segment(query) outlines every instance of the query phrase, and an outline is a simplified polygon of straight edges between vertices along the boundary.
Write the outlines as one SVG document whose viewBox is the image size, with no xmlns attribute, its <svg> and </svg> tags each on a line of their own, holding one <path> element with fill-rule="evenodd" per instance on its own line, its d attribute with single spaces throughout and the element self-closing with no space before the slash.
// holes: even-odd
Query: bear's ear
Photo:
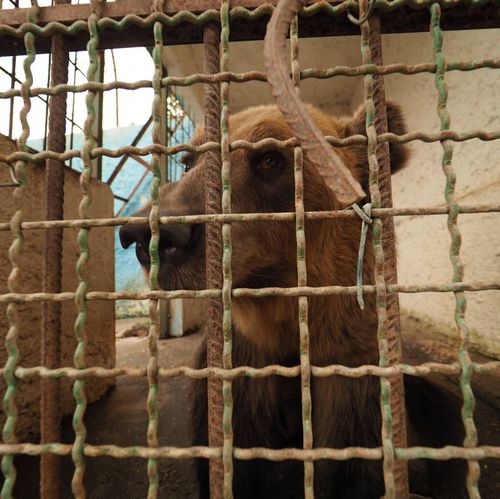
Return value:
<svg viewBox="0 0 500 499">
<path fill-rule="evenodd" d="M 342 139 L 353 135 L 362 135 L 366 136 L 366 112 L 364 106 L 360 106 L 351 118 L 343 118 L 339 123 L 340 127 L 339 131 Z M 386 104 L 388 127 L 388 131 L 397 135 L 402 135 L 406 133 L 406 126 L 401 108 L 395 103 L 388 101 Z M 366 193 L 368 190 L 368 179 L 369 175 L 366 145 L 357 144 L 348 148 L 354 152 L 356 160 L 356 171 L 359 175 L 361 184 Z M 394 143 L 391 142 L 389 147 L 391 166 L 391 172 L 395 173 L 406 166 L 409 155 L 408 147 L 404 144 Z"/>
</svg>

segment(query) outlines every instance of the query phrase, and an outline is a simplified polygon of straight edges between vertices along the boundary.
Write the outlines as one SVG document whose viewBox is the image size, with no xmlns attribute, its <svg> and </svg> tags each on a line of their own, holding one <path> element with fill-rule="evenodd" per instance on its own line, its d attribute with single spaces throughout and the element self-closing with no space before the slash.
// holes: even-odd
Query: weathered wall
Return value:
<svg viewBox="0 0 500 499">
<path fill-rule="evenodd" d="M 452 268 L 448 255 L 450 239 L 446 224 L 446 216 L 400 217 L 397 221 L 399 279 L 401 283 L 442 283 L 452 281 Z M 451 117 L 451 129 L 462 132 L 480 129 L 491 131 L 500 131 L 500 74 L 499 70 L 483 69 L 471 72 L 450 72 L 445 75 L 449 92 L 448 107 Z M 478 139 L 454 144 L 453 165 L 457 175 L 456 200 L 465 205 L 498 203 L 500 196 L 500 141 L 485 142 Z M 412 156 L 409 167 L 393 178 L 394 204 L 400 206 L 444 205 L 445 177 L 441 169 L 442 149 L 440 143 L 426 144 L 413 142 L 411 146 Z M 458 225 L 462 235 L 462 260 L 465 266 L 465 281 L 500 280 L 500 213 L 459 215 Z M 409 129 L 436 132 L 440 129 L 437 111 L 437 96 L 432 73 L 416 76 L 393 76 L 386 78 L 387 96 L 403 105 Z M 472 346 L 481 353 L 500 358 L 500 312 L 498 291 L 467 293 L 466 321 L 470 329 Z M 479 32 L 446 32 L 444 40 L 444 52 L 448 61 L 472 60 L 498 57 L 500 30 L 487 30 Z M 454 321 L 454 298 L 452 294 L 435 294 L 401 295 L 401 304 L 404 310 L 433 321 L 445 334 L 457 335 Z M 429 34 L 411 35 L 410 43 L 404 43 L 401 36 L 389 36 L 384 39 L 384 55 L 387 63 L 406 61 L 413 63 L 432 61 L 432 48 Z"/>
<path fill-rule="evenodd" d="M 87 338 L 86 361 L 89 366 L 113 367 L 115 363 L 115 321 L 114 302 L 89 302 L 85 331 Z M 91 255 L 87 268 L 89 290 L 114 291 L 114 240 L 113 227 L 90 230 L 89 243 Z M 30 293 L 42 291 L 43 245 L 44 234 L 42 230 L 29 230 L 24 232 L 24 240 L 21 250 L 19 275 L 16 288 L 20 292 Z M 20 353 L 18 366 L 40 366 L 41 303 L 27 303 L 18 305 L 20 330 L 18 341 Z M 39 424 L 39 379 L 32 378 L 19 382 L 16 397 L 18 411 L 17 436 L 21 440 L 36 438 Z M 28 185 L 23 194 L 23 221 L 44 220 L 44 178 L 45 170 L 43 165 L 28 164 Z M 78 284 L 75 267 L 79 252 L 77 240 L 78 229 L 64 229 L 62 291 L 75 291 Z M 76 308 L 74 302 L 63 302 L 62 311 L 61 366 L 72 366 L 76 343 L 73 330 L 76 316 Z M 92 180 L 91 189 L 93 200 L 90 212 L 92 217 L 111 217 L 113 213 L 113 195 L 105 184 Z M 64 215 L 66 219 L 78 218 L 78 205 L 81 198 L 78 172 L 65 169 L 65 196 Z M 0 232 L 0 293 L 7 293 L 7 281 L 11 268 L 8 258 L 8 249 L 12 241 L 11 231 Z M 12 188 L 0 189 L 0 222 L 9 222 L 15 209 L 12 198 Z M 103 395 L 113 381 L 89 379 L 85 385 L 89 402 L 94 401 Z M 4 340 L 8 327 L 5 303 L 0 308 L 0 364 L 4 366 L 6 359 Z M 64 414 L 71 413 L 74 405 L 69 382 L 65 380 L 61 385 L 61 401 Z M 10 152 L 15 150 L 15 143 L 0 135 L 0 151 Z M 7 181 L 9 177 L 5 164 L 0 164 L 0 182 Z M 0 385 L 2 394 L 6 388 L 2 378 Z M 4 424 L 2 414 L 0 424 Z"/>
</svg>

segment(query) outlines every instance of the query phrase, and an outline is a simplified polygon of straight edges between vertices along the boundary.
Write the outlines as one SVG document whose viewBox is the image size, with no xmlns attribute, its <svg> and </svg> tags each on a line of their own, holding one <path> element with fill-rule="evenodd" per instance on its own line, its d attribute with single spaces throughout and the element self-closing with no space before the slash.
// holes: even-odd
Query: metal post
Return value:
<svg viewBox="0 0 500 499">
<path fill-rule="evenodd" d="M 96 115 L 97 119 L 93 122 L 92 129 L 92 133 L 98 147 L 103 146 L 103 108 L 104 92 L 99 92 L 95 100 Z M 104 49 L 97 52 L 98 70 L 98 80 L 101 84 L 104 80 L 105 54 Z M 92 176 L 100 180 L 102 179 L 102 156 L 100 155 L 92 161 L 93 167 Z"/>
<path fill-rule="evenodd" d="M 50 368 L 60 367 L 61 313 L 61 304 L 53 301 L 43 301 L 42 308 L 41 348 L 41 365 Z M 60 404 L 60 385 L 57 379 L 41 378 L 40 419 L 41 443 L 59 442 L 61 417 Z M 62 260 L 63 253 L 62 248 L 63 236 L 62 229 L 52 228 L 44 232 L 44 250 L 43 291 L 50 293 L 61 292 Z M 45 185 L 45 220 L 62 220 L 64 207 L 64 163 L 56 159 L 48 159 L 46 164 Z M 49 104 L 48 149 L 62 153 L 65 149 L 65 137 L 67 94 L 62 93 L 50 96 Z M 57 499 L 60 494 L 60 457 L 51 453 L 41 454 L 40 471 L 40 494 L 43 499 Z M 51 86 L 67 82 L 69 57 L 64 38 L 59 33 L 52 37 L 51 64 Z"/>
<path fill-rule="evenodd" d="M 207 323 L 207 366 L 223 367 L 222 303 L 220 298 L 208 300 Z M 206 289 L 222 288 L 222 236 L 220 223 L 206 224 Z M 208 425 L 209 447 L 222 447 L 223 441 L 222 421 L 223 411 L 222 381 L 218 379 L 208 378 Z M 206 194 L 205 201 L 206 213 L 221 213 L 221 157 L 219 151 L 205 152 L 206 176 Z M 216 83 L 205 84 L 204 98 L 205 114 L 205 127 L 206 141 L 214 141 L 220 143 L 221 139 L 220 120 L 221 107 L 220 92 L 220 85 Z M 218 73 L 220 65 L 220 53 L 219 49 L 220 33 L 220 26 L 210 23 L 204 28 L 204 44 L 205 72 L 209 74 Z M 210 459 L 210 494 L 212 498 L 221 498 L 224 472 L 221 459 Z"/>
<path fill-rule="evenodd" d="M 394 447 L 400 448 L 407 446 L 404 385 L 402 373 L 389 377 L 391 388 L 391 402 L 393 442 Z M 390 365 L 402 363 L 402 355 L 401 332 L 398 294 L 387 294 L 387 306 L 386 337 L 388 344 L 388 360 Z M 397 268 L 394 225 L 393 217 L 382 217 L 382 243 L 384 259 L 384 277 L 386 285 L 397 284 Z M 388 142 L 383 142 L 377 146 L 377 159 L 379 166 L 379 186 L 382 208 L 392 208 L 391 168 Z M 384 81 L 382 75 L 373 75 L 373 99 L 375 107 L 375 127 L 377 136 L 388 131 Z M 370 34 L 369 43 L 372 64 L 383 65 L 380 23 L 379 15 L 373 14 L 368 20 Z M 394 464 L 394 475 L 396 490 L 396 498 L 401 499 L 407 498 L 409 493 L 407 461 L 396 460 Z M 366 6 L 365 2 L 360 2 L 360 15 L 363 15 Z"/>
</svg>

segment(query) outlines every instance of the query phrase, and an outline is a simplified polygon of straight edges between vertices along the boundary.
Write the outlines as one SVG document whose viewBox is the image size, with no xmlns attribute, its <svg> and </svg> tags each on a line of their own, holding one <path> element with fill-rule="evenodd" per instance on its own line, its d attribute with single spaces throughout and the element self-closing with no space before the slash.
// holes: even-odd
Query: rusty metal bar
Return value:
<svg viewBox="0 0 500 499">
<path fill-rule="evenodd" d="M 61 419 L 60 398 L 60 382 L 56 379 L 41 379 L 40 418 L 40 440 L 42 444 L 59 441 L 61 437 L 60 430 Z M 60 352 L 61 332 L 61 304 L 45 302 L 42 305 L 41 351 L 41 365 L 51 368 L 57 368 L 61 363 Z M 56 293 L 61 292 L 63 250 L 62 249 L 63 231 L 60 227 L 44 231 L 44 246 L 43 291 Z M 64 162 L 54 159 L 49 159 L 46 166 L 45 177 L 45 219 L 50 220 L 62 220 L 64 216 Z M 63 93 L 49 97 L 48 148 L 60 152 L 65 151 L 65 136 L 67 95 Z M 60 460 L 56 455 L 46 454 L 41 456 L 40 467 L 40 494 L 42 499 L 57 499 L 60 495 Z M 55 35 L 52 39 L 51 64 L 51 86 L 67 83 L 69 56 L 62 35 Z"/>
<path fill-rule="evenodd" d="M 166 3 L 165 14 L 151 13 L 150 0 L 122 0 L 118 2 L 103 2 L 103 18 L 99 22 L 99 30 L 102 34 L 100 47 L 104 49 L 137 46 L 153 46 L 153 39 L 150 28 L 157 19 L 170 26 L 164 35 L 165 44 L 202 43 L 203 37 L 200 26 L 211 21 L 219 22 L 219 0 L 174 0 Z M 42 53 L 51 51 L 47 35 L 56 31 L 69 35 L 67 41 L 69 50 L 84 50 L 88 34 L 88 28 L 81 20 L 89 17 L 89 5 L 60 5 L 40 8 L 41 37 L 37 42 L 37 52 Z M 304 16 L 301 25 L 301 36 L 320 36 L 353 35 L 359 31 L 345 16 L 347 9 L 357 10 L 357 2 L 353 0 L 325 2 L 320 0 L 315 0 L 303 9 Z M 500 26 L 500 14 L 495 0 L 485 1 L 479 8 L 472 2 L 462 2 L 458 0 L 442 0 L 443 6 L 447 7 L 442 25 L 444 29 L 465 29 L 496 28 Z M 276 0 L 265 2 L 261 0 L 234 0 L 231 5 L 230 16 L 233 27 L 231 41 L 262 39 L 268 19 L 273 10 Z M 431 5 L 431 0 L 419 1 L 409 0 L 394 10 L 394 2 L 380 0 L 376 3 L 382 12 L 382 33 L 420 32 L 427 31 L 428 15 L 422 7 Z M 25 22 L 27 9 L 0 10 L 0 24 L 10 28 L 27 27 Z M 14 37 L 3 38 L 0 48 L 0 55 L 13 55 L 23 52 L 21 44 Z M 23 34 L 22 29 L 14 34 L 19 38 Z"/>
<path fill-rule="evenodd" d="M 319 128 L 309 116 L 305 105 L 301 100 L 289 76 L 289 71 L 285 63 L 285 42 L 292 20 L 297 14 L 303 2 L 299 0 L 280 1 L 268 25 L 264 46 L 265 64 L 273 96 L 286 122 L 299 142 L 307 157 L 318 171 L 326 184 L 333 192 L 338 200 L 346 206 L 356 202 L 364 197 L 364 193 L 359 183 L 341 159 L 336 151 L 330 147 Z"/>
<path fill-rule="evenodd" d="M 417 140 L 425 142 L 439 142 L 443 140 L 448 140 L 460 142 L 475 139 L 486 141 L 492 141 L 500 138 L 500 131 L 474 130 L 460 133 L 450 130 L 433 133 L 411 132 L 400 136 L 392 133 L 381 134 L 378 138 L 378 142 L 386 142 L 402 144 Z M 130 146 L 124 146 L 114 150 L 103 147 L 94 147 L 91 152 L 92 157 L 100 156 L 117 157 L 125 155 L 133 155 L 143 156 L 155 153 L 170 155 L 185 151 L 203 153 L 212 150 L 220 150 L 220 144 L 216 142 L 207 142 L 198 146 L 187 144 L 181 144 L 170 147 L 154 144 L 141 148 Z M 71 149 L 61 153 L 50 151 L 44 151 L 36 153 L 32 153 L 25 151 L 19 151 L 8 154 L 0 154 L 0 162 L 11 163 L 18 160 L 35 161 L 42 161 L 52 157 L 63 161 L 73 158 L 81 157 L 81 150 Z M 230 150 L 242 149 L 257 150 L 266 146 L 274 146 L 279 148 L 294 147 L 299 143 L 293 138 L 282 141 L 272 138 L 268 138 L 257 142 L 251 142 L 244 140 L 238 140 L 230 143 Z M 359 135 L 354 135 L 348 138 L 342 139 L 330 136 L 325 136 L 326 141 L 335 147 L 345 147 L 355 144 L 367 144 L 367 136 Z"/>
<path fill-rule="evenodd" d="M 298 286 L 296 287 L 275 287 L 252 289 L 254 288 L 233 288 L 232 297 L 305 296 L 338 295 L 356 295 L 359 286 L 324 286 L 318 287 Z M 163 299 L 190 298 L 216 298 L 221 297 L 222 289 L 209 289 L 200 290 L 150 291 L 140 292 L 109 292 L 95 291 L 86 293 L 85 299 L 89 301 Z M 459 282 L 447 283 L 436 283 L 417 285 L 388 285 L 384 288 L 387 293 L 441 293 L 463 291 L 485 291 L 500 290 L 500 281 L 490 281 Z M 36 302 L 51 301 L 69 301 L 75 299 L 75 293 L 71 292 L 61 293 L 12 293 L 0 294 L 0 303 Z M 363 293 L 376 293 L 377 287 L 373 285 L 362 285 Z"/>
<path fill-rule="evenodd" d="M 380 66 L 376 65 L 346 66 L 336 66 L 332 68 L 306 68 L 300 72 L 300 79 L 327 79 L 337 76 L 349 76 L 354 77 L 369 74 L 398 74 L 411 75 L 423 73 L 436 73 L 436 63 L 424 63 L 407 65 L 403 63 L 396 63 Z M 162 87 L 175 86 L 190 86 L 196 83 L 212 83 L 226 81 L 232 82 L 267 81 L 266 73 L 259 71 L 250 71 L 239 73 L 225 71 L 212 74 L 194 73 L 185 77 L 175 76 L 166 76 L 162 78 Z M 132 90 L 143 88 L 152 88 L 152 80 L 140 80 L 133 82 L 118 81 L 106 82 L 85 82 L 79 85 L 61 85 L 53 87 L 34 87 L 30 89 L 30 96 L 51 95 L 62 92 L 83 92 L 90 90 L 100 92 L 119 89 Z M 483 68 L 496 69 L 500 68 L 500 58 L 487 58 L 468 61 L 451 61 L 447 63 L 446 71 L 459 71 L 468 72 Z M 6 91 L 0 91 L 0 98 L 11 98 L 20 95 L 20 90 L 12 88 Z"/>
<path fill-rule="evenodd" d="M 169 216 L 160 217 L 160 224 L 187 223 L 201 223 L 218 222 L 222 223 L 254 221 L 292 221 L 296 218 L 294 212 L 264 213 L 239 213 Z M 22 222 L 21 230 L 35 230 L 53 228 L 105 227 L 127 225 L 137 225 L 147 223 L 148 219 L 144 217 L 124 217 L 120 218 L 79 219 L 69 219 L 57 221 L 44 221 Z M 450 211 L 447 206 L 431 206 L 427 207 L 383 208 L 372 210 L 372 215 L 378 217 L 447 215 Z M 354 211 L 336 210 L 332 211 L 305 211 L 305 219 L 316 220 L 330 218 L 355 219 L 360 218 Z M 500 205 L 494 204 L 487 205 L 457 205 L 461 214 L 500 213 Z M 0 223 L 0 231 L 10 230 L 9 223 Z M 115 195 L 115 198 L 125 202 L 129 200 Z"/>
<path fill-rule="evenodd" d="M 223 367 L 223 340 L 222 327 L 223 311 L 221 298 L 212 298 L 208 302 L 206 329 L 207 333 L 207 366 L 212 367 Z M 216 287 L 221 289 L 223 285 L 222 270 L 222 227 L 220 223 L 208 223 L 206 227 L 206 288 Z M 223 410 L 222 380 L 209 378 L 207 383 L 208 393 L 208 427 L 209 447 L 219 447 L 223 445 L 224 437 L 222 429 Z M 205 154 L 206 182 L 205 208 L 207 214 L 218 214 L 222 213 L 221 158 L 219 151 L 210 151 Z M 207 141 L 221 142 L 220 118 L 221 114 L 221 104 L 220 85 L 216 83 L 207 83 L 204 90 L 205 122 L 205 137 Z M 208 24 L 204 30 L 204 54 L 205 72 L 209 74 L 218 72 L 220 68 L 220 27 L 215 24 Z M 222 460 L 212 458 L 209 462 L 210 484 L 210 496 L 215 499 L 222 497 L 224 472 Z"/>
<path fill-rule="evenodd" d="M 403 374 L 397 374 L 388 379 L 391 385 L 390 400 L 392 416 L 392 433 L 393 445 L 399 448 L 407 447 L 405 397 Z M 387 361 L 389 365 L 399 364 L 402 359 L 402 347 L 398 294 L 391 294 L 386 297 L 387 317 L 385 339 L 387 343 Z M 383 217 L 382 223 L 383 272 L 386 284 L 397 284 L 397 267 L 394 222 L 393 217 Z M 392 208 L 391 161 L 389 151 L 389 143 L 384 142 L 377 146 L 376 152 L 379 169 L 378 174 L 378 182 L 380 193 L 380 208 Z M 374 124 L 376 135 L 388 132 L 387 113 L 383 75 L 373 75 L 373 100 L 375 116 Z M 368 17 L 368 39 L 370 59 L 362 62 L 383 66 L 382 46 L 379 15 L 375 14 Z M 394 464 L 395 494 L 398 499 L 408 498 L 409 492 L 407 461 L 396 460 Z M 367 13 L 368 4 L 367 0 L 360 0 L 360 15 Z"/>
<path fill-rule="evenodd" d="M 222 228 L 222 271 L 223 275 L 222 301 L 223 369 L 232 369 L 232 237 L 232 230 L 231 223 L 223 223 Z M 230 96 L 230 82 L 222 82 L 220 86 L 221 111 L 220 120 L 221 146 L 221 208 L 223 214 L 231 214 L 231 192 L 230 173 L 231 169 L 230 152 L 229 123 L 230 110 L 229 106 Z M 225 499 L 233 499 L 233 426 L 232 422 L 233 414 L 232 380 L 223 380 L 222 388 L 223 400 L 223 416 L 220 422 L 223 432 L 223 452 L 222 456 L 223 474 L 222 494 Z M 220 17 L 221 24 L 220 37 L 220 71 L 229 71 L 229 37 L 230 33 L 229 10 L 230 0 L 221 0 Z"/>
<path fill-rule="evenodd" d="M 280 461 L 292 459 L 302 461 L 328 459 L 343 461 L 350 459 L 357 459 L 379 460 L 382 455 L 382 448 L 371 448 L 350 447 L 341 449 L 315 449 L 307 450 L 294 448 L 286 449 L 248 448 L 234 448 L 234 457 L 241 460 L 262 459 L 273 461 Z M 166 446 L 154 448 L 137 446 L 121 447 L 114 445 L 94 445 L 86 444 L 84 448 L 84 456 L 89 457 L 138 458 L 149 459 L 183 459 L 197 457 L 208 459 L 216 459 L 222 456 L 222 448 L 203 447 L 179 448 Z M 455 446 L 447 446 L 439 449 L 426 447 L 413 447 L 406 449 L 395 449 L 397 459 L 421 459 L 423 454 L 428 459 L 440 460 L 459 459 L 500 459 L 500 446 L 481 446 L 470 448 L 463 448 Z M 68 455 L 71 451 L 71 444 L 54 443 L 42 446 L 34 444 L 23 443 L 19 444 L 0 444 L 0 455 L 12 453 L 36 456 L 44 453 L 51 452 L 61 455 Z"/>
<path fill-rule="evenodd" d="M 298 301 L 297 315 L 298 314 L 300 346 L 300 379 L 302 411 L 303 449 L 313 449 L 313 437 L 311 381 L 310 339 L 309 324 L 309 297 L 301 296 Z M 304 190 L 304 170 L 303 151 L 302 147 L 294 147 L 294 174 L 295 194 L 294 198 L 295 210 L 297 286 L 307 286 L 306 246 L 305 223 Z M 299 97 L 300 85 L 299 40 L 299 24 L 298 17 L 294 16 L 289 28 L 290 38 L 290 51 L 292 82 L 293 90 Z M 304 461 L 304 499 L 314 499 L 314 465 L 312 461 Z"/>
<path fill-rule="evenodd" d="M 375 365 L 366 365 L 353 368 L 341 365 L 317 366 L 311 366 L 311 372 L 316 377 L 326 377 L 337 375 L 352 378 L 358 378 L 369 375 L 374 376 L 387 377 L 402 373 L 412 376 L 427 376 L 433 373 L 455 375 L 461 373 L 461 366 L 459 362 L 448 364 L 433 362 L 427 362 L 417 366 L 405 364 L 400 364 L 387 367 L 382 367 Z M 224 380 L 233 380 L 240 377 L 262 378 L 275 375 L 289 378 L 300 376 L 300 366 L 286 366 L 271 364 L 261 368 L 242 366 L 230 369 L 222 368 L 203 368 L 197 369 L 186 366 L 170 368 L 159 368 L 158 376 L 162 378 L 172 378 L 182 376 L 194 379 L 203 379 L 209 377 L 214 377 Z M 128 367 L 116 368 L 91 367 L 84 369 L 77 369 L 69 367 L 63 367 L 55 369 L 47 369 L 41 366 L 33 367 L 16 366 L 15 376 L 21 379 L 38 377 L 45 378 L 65 377 L 69 379 L 94 378 L 147 377 L 147 368 L 132 368 Z M 500 373 L 500 360 L 483 363 L 471 362 L 471 368 L 473 372 L 479 375 Z M 1 368 L 0 374 L 4 374 L 6 368 Z"/>
</svg>

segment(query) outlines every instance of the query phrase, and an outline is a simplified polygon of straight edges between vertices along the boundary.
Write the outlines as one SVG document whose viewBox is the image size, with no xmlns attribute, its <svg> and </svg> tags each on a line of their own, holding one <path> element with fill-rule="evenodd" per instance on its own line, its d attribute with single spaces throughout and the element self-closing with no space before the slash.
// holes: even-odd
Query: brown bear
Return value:
<svg viewBox="0 0 500 499">
<path fill-rule="evenodd" d="M 314 447 L 340 448 L 353 446 L 376 447 L 381 446 L 380 385 L 378 377 L 353 378 L 333 376 L 311 379 L 313 431 Z M 233 382 L 233 417 L 234 445 L 238 447 L 302 448 L 302 430 L 300 379 L 271 376 L 259 379 L 239 378 Z M 378 363 L 377 320 L 374 294 L 366 295 L 365 309 L 361 310 L 354 296 L 342 294 L 309 297 L 310 360 L 313 366 L 340 364 L 350 367 Z M 294 366 L 299 364 L 298 298 L 274 296 L 263 298 L 232 298 L 233 335 L 232 365 L 260 367 L 271 364 Z M 297 285 L 296 238 L 294 221 L 268 221 L 232 222 L 232 268 L 233 288 L 293 287 Z M 230 153 L 231 208 L 233 213 L 294 212 L 294 149 L 270 146 L 257 150 L 238 148 Z M 307 219 L 305 224 L 307 280 L 309 286 L 355 285 L 360 228 L 360 219 Z M 460 418 L 460 401 L 422 378 L 406 377 L 405 382 L 409 445 L 443 446 L 449 444 L 462 445 L 464 431 Z M 160 226 L 160 263 L 159 282 L 162 289 L 205 289 L 205 227 L 201 224 L 169 224 Z M 235 498 L 303 498 L 303 463 L 298 461 L 235 460 L 233 488 Z M 354 459 L 346 461 L 320 460 L 315 463 L 315 493 L 318 498 L 379 498 L 385 493 L 381 461 Z M 165 185 L 160 192 L 161 215 L 204 214 L 205 197 L 205 163 L 203 154 L 187 154 L 184 159 L 186 170 L 180 181 Z M 415 494 L 454 499 L 465 497 L 465 463 L 457 460 L 445 462 L 419 460 L 410 462 L 410 489 Z M 293 136 L 277 107 L 270 105 L 249 108 L 232 116 L 229 121 L 230 140 L 259 141 L 266 138 L 285 140 Z M 304 158 L 304 204 L 307 211 L 337 210 L 342 208 L 314 165 Z M 341 138 L 365 133 L 365 112 L 360 108 L 352 117 L 332 118 L 310 105 L 307 110 L 323 134 Z M 207 398 L 206 379 L 195 385 L 193 429 L 194 445 L 207 445 Z M 368 169 L 366 145 L 337 148 L 336 152 L 368 193 Z M 149 226 L 130 225 L 121 227 L 120 236 L 125 248 L 135 242 L 137 257 L 147 271 L 149 267 Z M 406 133 L 400 108 L 390 102 L 387 107 L 389 131 L 399 134 Z M 407 157 L 405 145 L 391 144 L 391 171 L 396 171 L 405 165 Z M 363 278 L 365 283 L 373 283 L 374 259 L 369 239 L 364 259 Z M 199 459 L 200 497 L 208 497 L 208 462 Z M 199 127 L 190 143 L 197 145 L 204 143 L 204 129 Z M 202 346 L 197 367 L 206 366 L 206 345 Z M 146 206 L 137 215 L 146 215 L 151 207 Z"/>
</svg>

